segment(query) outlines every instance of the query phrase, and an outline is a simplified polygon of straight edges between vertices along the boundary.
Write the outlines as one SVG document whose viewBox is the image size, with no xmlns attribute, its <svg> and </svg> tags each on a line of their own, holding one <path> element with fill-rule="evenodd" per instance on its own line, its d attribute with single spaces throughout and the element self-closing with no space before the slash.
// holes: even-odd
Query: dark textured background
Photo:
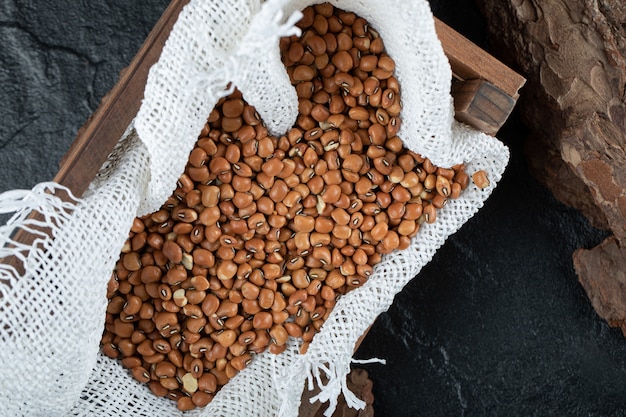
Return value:
<svg viewBox="0 0 626 417">
<path fill-rule="evenodd" d="M 526 132 L 514 115 L 498 137 L 510 146 L 512 157 L 503 179 L 483 209 L 444 245 L 429 265 L 397 297 L 393 307 L 378 319 L 356 356 L 360 358 L 378 357 L 387 359 L 387 365 L 366 365 L 374 382 L 376 416 L 626 416 L 626 342 L 619 331 L 610 328 L 596 316 L 576 278 L 571 263 L 571 252 L 578 247 L 593 247 L 603 239 L 605 233 L 592 229 L 578 213 L 559 204 L 529 176 L 521 150 Z M 107 2 L 63 0 L 42 1 L 0 0 L 0 191 L 30 186 L 53 177 L 60 159 L 104 94 L 115 84 L 119 71 L 127 65 L 169 2 L 165 0 L 138 2 L 111 0 Z M 471 1 L 432 0 L 433 13 L 488 50 L 483 20 Z"/>
</svg>

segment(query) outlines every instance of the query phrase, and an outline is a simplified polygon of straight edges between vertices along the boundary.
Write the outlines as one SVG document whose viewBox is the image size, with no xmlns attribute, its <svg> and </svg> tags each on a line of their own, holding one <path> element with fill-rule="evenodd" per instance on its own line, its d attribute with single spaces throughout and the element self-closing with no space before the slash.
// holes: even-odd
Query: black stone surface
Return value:
<svg viewBox="0 0 626 417">
<path fill-rule="evenodd" d="M 375 411 L 381 416 L 623 416 L 626 406 L 623 387 L 626 382 L 626 343 L 620 332 L 610 328 L 596 316 L 575 276 L 571 263 L 571 253 L 575 248 L 591 246 L 602 240 L 603 233 L 591 229 L 578 213 L 561 205 L 529 177 L 520 153 L 524 130 L 514 120 L 501 133 L 512 152 L 512 160 L 501 183 L 481 211 L 452 236 L 423 270 L 397 297 L 389 311 L 380 316 L 357 353 L 357 358 L 386 357 L 387 365 L 370 365 L 366 367 L 374 383 Z"/>
<path fill-rule="evenodd" d="M 387 365 L 366 365 L 374 384 L 376 416 L 626 416 L 626 342 L 619 331 L 610 328 L 595 315 L 572 269 L 571 254 L 576 247 L 594 247 L 606 234 L 591 228 L 583 217 L 556 201 L 529 176 L 521 150 L 526 131 L 514 115 L 498 136 L 510 147 L 512 158 L 503 179 L 482 210 L 446 242 L 430 264 L 398 295 L 391 309 L 380 316 L 357 353 L 357 358 L 385 357 Z M 74 139 L 76 133 L 103 96 L 116 82 L 118 73 L 129 62 L 169 2 L 165 0 L 142 2 L 112 0 L 103 2 L 0 0 L 0 191 L 28 187 L 53 177 L 59 160 Z M 433 13 L 482 46 L 488 49 L 483 20 L 470 1 L 432 0 Z"/>
<path fill-rule="evenodd" d="M 0 191 L 16 188 L 30 188 L 38 182 L 52 180 L 58 169 L 58 163 L 74 139 L 77 131 L 96 108 L 101 98 L 115 85 L 120 70 L 127 66 L 168 4 L 168 0 L 134 1 L 88 1 L 58 0 L 48 1 L 0 0 Z"/>
</svg>

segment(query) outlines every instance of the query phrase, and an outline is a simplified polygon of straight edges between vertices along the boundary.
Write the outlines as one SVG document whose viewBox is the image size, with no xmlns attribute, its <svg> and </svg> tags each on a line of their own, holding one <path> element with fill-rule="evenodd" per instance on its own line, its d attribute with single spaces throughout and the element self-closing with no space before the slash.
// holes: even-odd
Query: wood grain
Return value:
<svg viewBox="0 0 626 417">
<path fill-rule="evenodd" d="M 472 80 L 458 81 L 452 83 L 452 95 L 454 96 L 455 118 L 459 121 L 470 125 L 490 135 L 495 135 L 506 121 L 514 108 L 516 101 L 510 96 L 489 82 L 481 79 L 476 79 Z"/>
<path fill-rule="evenodd" d="M 445 53 L 449 60 L 454 76 L 459 80 L 482 79 L 489 82 L 515 100 L 519 97 L 519 91 L 526 81 L 524 77 L 514 71 L 435 17 L 435 26 L 437 34 L 442 44 Z"/>
</svg>

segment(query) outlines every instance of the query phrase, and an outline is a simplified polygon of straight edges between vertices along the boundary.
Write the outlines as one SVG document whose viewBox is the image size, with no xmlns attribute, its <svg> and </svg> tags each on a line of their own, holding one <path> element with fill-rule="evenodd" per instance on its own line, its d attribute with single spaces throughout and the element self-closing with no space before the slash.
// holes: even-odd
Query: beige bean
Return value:
<svg viewBox="0 0 626 417">
<path fill-rule="evenodd" d="M 490 184 L 487 173 L 483 170 L 479 170 L 472 174 L 472 180 L 477 187 L 481 189 L 483 189 L 489 186 Z"/>
</svg>

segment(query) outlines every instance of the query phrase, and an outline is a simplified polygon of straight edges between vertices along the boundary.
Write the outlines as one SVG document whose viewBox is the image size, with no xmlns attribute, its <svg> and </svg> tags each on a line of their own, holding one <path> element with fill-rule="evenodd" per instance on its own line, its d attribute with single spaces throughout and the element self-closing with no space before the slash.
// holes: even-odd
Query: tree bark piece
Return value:
<svg viewBox="0 0 626 417">
<path fill-rule="evenodd" d="M 534 176 L 552 191 L 559 200 L 581 211 L 595 227 L 610 230 L 615 236 L 591 251 L 577 253 L 574 258 L 576 270 L 598 313 L 613 325 L 620 325 L 626 316 L 615 315 L 616 303 L 617 297 L 626 300 L 626 285 L 617 285 L 626 262 L 626 254 L 620 249 L 626 242 L 626 90 L 626 3 L 620 0 L 583 0 L 575 2 L 567 0 L 517 0 L 506 2 L 495 0 L 477 0 L 488 21 L 495 54 L 527 77 L 528 81 L 518 106 L 523 120 L 531 131 L 525 147 L 530 169 Z M 614 298 L 607 296 L 609 289 L 614 292 Z"/>
<path fill-rule="evenodd" d="M 574 254 L 574 264 L 579 276 L 579 280 L 589 297 L 596 312 L 612 326 L 621 328 L 622 332 L 626 337 L 626 299 L 623 288 L 626 287 L 626 248 L 620 246 L 615 237 L 610 237 L 591 250 L 578 249 Z"/>
<path fill-rule="evenodd" d="M 504 61 L 519 69 L 529 80 L 520 101 L 520 113 L 531 131 L 527 146 L 531 167 L 537 178 L 549 187 L 560 200 L 579 209 L 598 227 L 612 230 L 621 239 L 626 236 L 623 226 L 625 212 L 617 208 L 624 204 L 624 197 L 611 191 L 615 186 L 623 189 L 626 184 L 624 176 L 619 174 L 619 168 L 625 167 L 626 155 L 623 146 L 626 140 L 624 93 L 626 81 L 626 29 L 619 22 L 626 22 L 626 4 L 612 0 L 588 0 L 577 2 L 562 0 L 543 2 L 536 0 L 522 0 L 507 2 L 492 0 L 478 0 L 487 18 L 495 49 L 501 52 Z M 597 168 L 601 168 L 611 180 L 598 182 Z M 590 165 L 597 169 L 589 171 Z"/>
</svg>

